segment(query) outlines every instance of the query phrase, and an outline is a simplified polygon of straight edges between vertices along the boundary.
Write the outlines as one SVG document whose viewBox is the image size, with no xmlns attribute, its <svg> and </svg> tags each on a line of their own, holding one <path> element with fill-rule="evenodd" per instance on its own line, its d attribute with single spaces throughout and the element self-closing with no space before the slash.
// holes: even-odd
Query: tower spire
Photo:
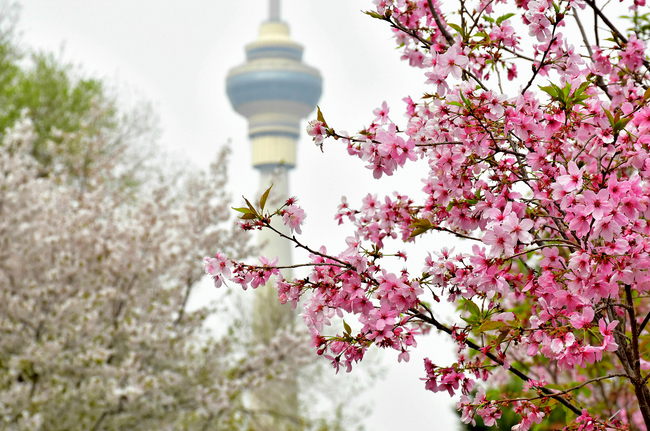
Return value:
<svg viewBox="0 0 650 431">
<path fill-rule="evenodd" d="M 280 20 L 280 0 L 270 0 L 269 9 L 269 21 L 272 22 L 279 22 Z"/>
</svg>

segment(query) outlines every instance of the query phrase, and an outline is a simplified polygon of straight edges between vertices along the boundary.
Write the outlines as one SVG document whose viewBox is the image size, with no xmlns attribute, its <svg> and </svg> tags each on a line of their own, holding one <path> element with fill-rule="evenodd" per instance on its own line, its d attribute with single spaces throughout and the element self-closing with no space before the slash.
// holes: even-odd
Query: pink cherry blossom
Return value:
<svg viewBox="0 0 650 431">
<path fill-rule="evenodd" d="M 302 233 L 300 226 L 303 224 L 306 216 L 304 210 L 298 206 L 294 205 L 290 205 L 283 210 L 282 216 L 284 224 L 288 226 L 291 230 L 293 232 L 300 234 Z"/>
</svg>

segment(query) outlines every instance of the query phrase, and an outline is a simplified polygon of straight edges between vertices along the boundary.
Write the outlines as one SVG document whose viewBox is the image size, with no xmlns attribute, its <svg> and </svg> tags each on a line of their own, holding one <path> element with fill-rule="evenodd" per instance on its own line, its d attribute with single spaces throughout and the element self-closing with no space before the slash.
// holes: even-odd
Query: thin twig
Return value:
<svg viewBox="0 0 650 431">
<path fill-rule="evenodd" d="M 554 392 L 555 395 L 564 395 L 579 389 L 591 383 L 593 383 L 607 379 L 619 377 L 630 379 L 629 375 L 622 373 L 617 373 L 604 376 L 597 377 L 584 382 L 581 384 L 558 392 Z M 547 397 L 547 395 L 543 396 L 539 396 L 530 398 L 520 398 L 501 400 L 499 401 L 505 401 L 509 402 L 518 401 L 528 401 Z"/>
<path fill-rule="evenodd" d="M 640 335 L 643 330 L 650 320 L 650 313 L 648 313 L 643 321 L 640 326 L 638 330 L 638 335 Z"/>
<path fill-rule="evenodd" d="M 539 65 L 534 71 L 533 75 L 530 80 L 527 84 L 525 88 L 523 89 L 522 94 L 524 94 L 532 84 L 537 75 L 541 69 L 542 68 L 543 68 L 545 64 L 544 63 L 547 56 L 550 51 L 552 45 L 557 39 L 557 37 L 553 37 L 544 53 Z M 554 26 L 553 29 L 553 35 L 555 32 L 556 26 Z"/>
<path fill-rule="evenodd" d="M 283 238 L 287 239 L 295 243 L 297 248 L 301 248 L 315 255 L 317 255 L 326 259 L 330 259 L 335 261 L 342 265 L 342 267 L 352 268 L 352 265 L 339 259 L 335 257 L 324 254 L 314 250 L 298 241 L 295 236 L 289 236 L 284 234 L 273 227 L 268 221 L 264 221 L 264 226 L 270 229 Z M 322 265 L 327 265 L 326 263 Z"/>
<path fill-rule="evenodd" d="M 443 35 L 450 46 L 454 44 L 454 40 L 450 33 L 446 29 L 444 25 L 441 20 L 439 15 L 435 9 L 432 0 L 428 0 L 428 5 L 434 19 L 439 30 Z"/>
<path fill-rule="evenodd" d="M 418 317 L 424 321 L 429 323 L 437 329 L 450 335 L 452 335 L 453 331 L 436 320 L 430 310 L 423 305 L 429 313 L 430 317 L 427 316 L 418 310 L 412 309 L 410 311 L 414 317 Z M 550 390 L 546 388 L 540 388 L 541 391 L 550 397 L 555 399 L 577 415 L 581 415 L 582 411 L 567 400 L 561 396 L 555 394 Z M 502 366 L 504 365 L 503 361 L 490 352 L 487 352 L 475 343 L 469 340 L 464 340 L 465 344 L 472 349 L 485 354 L 485 356 L 494 362 Z M 512 373 L 523 381 L 529 381 L 532 379 L 519 370 L 510 365 L 507 370 Z"/>
</svg>

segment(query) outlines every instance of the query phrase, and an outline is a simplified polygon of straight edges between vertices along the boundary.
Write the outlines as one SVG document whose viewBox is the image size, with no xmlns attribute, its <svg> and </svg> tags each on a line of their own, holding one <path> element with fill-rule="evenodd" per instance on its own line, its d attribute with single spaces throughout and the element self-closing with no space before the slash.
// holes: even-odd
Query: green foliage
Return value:
<svg viewBox="0 0 650 431">
<path fill-rule="evenodd" d="M 621 18 L 629 21 L 631 25 L 627 30 L 629 32 L 633 32 L 637 35 L 637 39 L 646 40 L 646 41 L 650 39 L 650 12 L 642 14 L 641 15 L 638 11 L 634 11 L 633 15 L 621 16 Z"/>
<path fill-rule="evenodd" d="M 73 65 L 60 60 L 50 53 L 20 50 L 12 29 L 13 24 L 6 21 L 13 19 L 5 14 L 0 17 L 0 25 L 3 30 L 0 35 L 0 142 L 8 129 L 13 126 L 23 115 L 29 117 L 33 124 L 36 135 L 32 151 L 37 160 L 46 168 L 52 164 L 53 153 L 46 147 L 53 144 L 57 151 L 71 155 L 77 155 L 85 150 L 83 143 L 71 144 L 74 140 L 64 140 L 63 135 L 83 130 L 86 137 L 94 137 L 107 130 L 116 130 L 119 126 L 119 118 L 114 99 L 110 97 L 105 84 L 101 80 L 81 77 L 75 70 Z M 66 141 L 68 148 L 59 148 Z"/>
<path fill-rule="evenodd" d="M 41 162 L 46 162 L 43 151 L 47 141 L 61 142 L 60 132 L 70 133 L 82 128 L 83 122 L 89 119 L 89 114 L 95 106 L 105 108 L 96 128 L 116 126 L 115 112 L 112 101 L 107 100 L 103 84 L 96 79 L 75 79 L 71 65 L 58 62 L 52 54 L 37 53 L 30 55 L 29 67 L 19 68 L 6 58 L 0 60 L 10 71 L 8 76 L 3 76 L 0 92 L 0 106 L 5 107 L 0 114 L 0 133 L 4 134 L 4 130 L 14 124 L 24 110 L 32 120 L 38 136 L 34 146 L 34 153 Z"/>
</svg>

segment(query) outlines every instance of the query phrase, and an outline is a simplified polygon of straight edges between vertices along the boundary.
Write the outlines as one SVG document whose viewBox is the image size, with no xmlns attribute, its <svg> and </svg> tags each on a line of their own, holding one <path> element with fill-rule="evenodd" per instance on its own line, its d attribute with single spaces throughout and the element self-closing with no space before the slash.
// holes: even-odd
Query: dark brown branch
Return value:
<svg viewBox="0 0 650 431">
<path fill-rule="evenodd" d="M 585 0 L 586 3 L 593 9 L 595 14 L 603 20 L 603 21 L 610 29 L 616 36 L 618 38 L 622 41 L 627 44 L 628 40 L 614 25 L 603 13 L 596 5 L 594 0 Z"/>
<path fill-rule="evenodd" d="M 272 227 L 268 221 L 264 221 L 265 226 L 273 231 L 281 237 L 289 240 L 295 243 L 297 248 L 301 248 L 315 255 L 317 255 L 326 259 L 330 259 L 335 261 L 342 265 L 342 267 L 348 268 L 352 268 L 352 265 L 339 259 L 335 257 L 324 254 L 314 250 L 303 244 L 298 241 L 295 236 L 289 236 L 284 234 L 276 229 Z M 327 265 L 326 263 L 322 265 Z"/>
<path fill-rule="evenodd" d="M 533 75 L 522 92 L 523 95 L 530 87 L 534 81 L 540 70 L 544 67 L 546 58 L 549 52 L 550 52 L 551 46 L 556 41 L 557 37 L 553 37 L 544 53 L 539 65 L 534 71 Z M 555 33 L 556 25 L 554 25 L 553 30 L 553 34 Z"/>
<path fill-rule="evenodd" d="M 585 31 L 581 21 L 578 15 L 576 8 L 574 7 L 572 11 L 574 17 L 581 34 L 584 43 L 587 50 L 590 58 L 593 62 L 593 52 L 590 45 Z M 608 92 L 608 90 L 603 80 L 602 76 L 598 75 L 597 74 L 596 83 L 598 86 L 605 94 L 611 101 L 612 97 Z"/>
<path fill-rule="evenodd" d="M 428 323 L 429 323 L 437 329 L 450 335 L 453 334 L 452 330 L 447 327 L 436 320 L 430 310 L 426 309 L 430 313 L 430 318 L 418 310 L 413 309 L 411 311 L 412 315 Z M 541 387 L 540 391 L 549 397 L 553 398 L 566 407 L 578 416 L 582 414 L 581 410 L 569 402 L 568 400 L 546 388 Z M 491 360 L 501 366 L 505 365 L 500 359 L 490 352 L 485 352 L 480 346 L 469 340 L 464 340 L 465 344 L 472 349 L 483 354 Z M 510 365 L 507 370 L 525 382 L 529 381 L 532 379 L 519 370 Z"/>
<path fill-rule="evenodd" d="M 627 44 L 628 40 L 616 27 L 595 4 L 595 0 L 585 0 L 586 3 L 593 9 L 595 14 L 605 23 L 614 34 L 616 38 L 620 39 L 623 43 Z M 650 70 L 650 62 L 644 58 L 643 63 L 646 69 Z"/>
<path fill-rule="evenodd" d="M 650 320 L 650 313 L 648 313 L 643 321 L 639 327 L 637 336 L 638 335 L 640 335 L 643 330 Z"/>
<path fill-rule="evenodd" d="M 477 238 L 462 234 L 463 233 L 456 232 L 448 228 L 440 227 L 433 226 L 429 229 L 445 232 L 452 234 L 461 238 L 473 240 L 477 241 L 482 242 L 482 239 Z"/>
<path fill-rule="evenodd" d="M 450 33 L 446 29 L 444 25 L 441 20 L 439 15 L 435 9 L 432 0 L 428 0 L 428 5 L 434 19 L 439 30 L 443 35 L 450 46 L 454 44 L 454 40 Z"/>
<path fill-rule="evenodd" d="M 556 395 L 564 395 L 570 393 L 579 389 L 589 384 L 599 382 L 603 380 L 614 378 L 621 377 L 629 379 L 629 375 L 622 373 L 612 374 L 593 378 L 584 382 L 579 385 L 554 393 Z M 544 398 L 548 397 L 546 395 L 529 398 L 517 398 L 513 399 L 501 400 L 510 402 L 517 401 L 526 401 Z"/>
</svg>

